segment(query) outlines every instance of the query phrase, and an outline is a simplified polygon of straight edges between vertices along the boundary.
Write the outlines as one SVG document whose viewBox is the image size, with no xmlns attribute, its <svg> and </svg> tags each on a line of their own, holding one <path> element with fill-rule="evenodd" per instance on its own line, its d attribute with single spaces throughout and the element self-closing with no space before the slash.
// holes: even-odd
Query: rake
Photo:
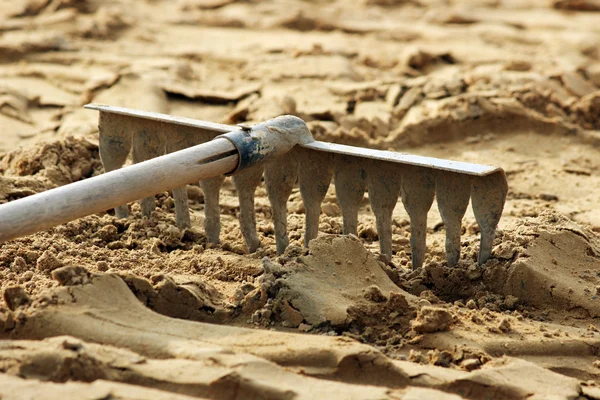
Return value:
<svg viewBox="0 0 600 400">
<path fill-rule="evenodd" d="M 497 167 L 315 141 L 303 120 L 292 116 L 282 116 L 254 126 L 232 126 L 119 107 L 89 104 L 86 108 L 99 111 L 100 157 L 107 173 L 6 204 L 0 206 L 0 242 L 28 234 L 114 207 L 116 217 L 128 217 L 127 203 L 141 198 L 142 214 L 148 217 L 155 208 L 155 193 L 173 189 L 177 224 L 183 228 L 191 225 L 185 184 L 199 182 L 204 193 L 205 209 L 204 228 L 208 242 L 219 243 L 220 228 L 219 193 L 226 175 L 232 175 L 240 205 L 240 227 L 249 252 L 255 252 L 259 246 L 254 209 L 254 194 L 263 177 L 272 208 L 277 253 L 282 255 L 289 243 L 287 232 L 287 201 L 297 183 L 306 210 L 304 245 L 317 237 L 321 206 L 332 180 L 342 214 L 344 234 L 357 234 L 358 211 L 366 191 L 375 216 L 381 256 L 389 262 L 392 256 L 392 213 L 400 197 L 410 219 L 412 267 L 422 267 L 426 250 L 426 231 L 427 215 L 435 197 L 446 231 L 446 257 L 449 266 L 457 265 L 460 257 L 461 222 L 470 201 L 481 234 L 478 261 L 481 265 L 490 257 L 496 228 L 502 213 L 508 188 L 504 171 Z M 130 152 L 135 163 L 122 169 Z"/>
</svg>

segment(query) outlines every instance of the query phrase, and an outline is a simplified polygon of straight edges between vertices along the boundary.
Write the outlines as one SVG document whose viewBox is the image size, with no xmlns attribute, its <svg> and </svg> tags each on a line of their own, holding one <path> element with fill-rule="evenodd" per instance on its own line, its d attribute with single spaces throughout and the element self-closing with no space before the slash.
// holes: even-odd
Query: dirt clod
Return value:
<svg viewBox="0 0 600 400">
<path fill-rule="evenodd" d="M 64 267 L 60 267 L 52 270 L 52 276 L 60 285 L 65 286 L 82 285 L 86 284 L 90 282 L 91 274 L 85 268 L 78 266 L 68 266 Z"/>
<path fill-rule="evenodd" d="M 30 298 L 22 287 L 18 286 L 11 286 L 13 287 L 8 287 L 4 290 L 3 297 L 5 302 L 9 309 L 13 311 L 22 306 L 30 303 Z"/>
<path fill-rule="evenodd" d="M 38 271 L 43 272 L 48 274 L 57 269 L 63 266 L 62 262 L 58 260 L 58 259 L 51 251 L 47 250 L 42 253 L 42 255 L 38 259 L 36 263 L 36 267 Z"/>
<path fill-rule="evenodd" d="M 427 306 L 420 309 L 415 320 L 411 321 L 411 327 L 418 333 L 430 333 L 449 330 L 453 321 L 453 317 L 450 312 L 444 309 L 430 306 Z"/>
</svg>

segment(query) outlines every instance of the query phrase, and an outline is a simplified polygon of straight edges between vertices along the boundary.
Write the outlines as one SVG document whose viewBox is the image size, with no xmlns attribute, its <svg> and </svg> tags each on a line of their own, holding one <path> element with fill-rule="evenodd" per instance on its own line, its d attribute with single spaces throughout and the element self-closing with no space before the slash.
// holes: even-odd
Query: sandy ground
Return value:
<svg viewBox="0 0 600 400">
<path fill-rule="evenodd" d="M 227 181 L 222 192 L 222 246 L 208 245 L 202 229 L 204 198 L 197 185 L 188 186 L 193 227 L 182 231 L 175 226 L 172 197 L 166 192 L 157 196 L 158 206 L 150 219 L 141 218 L 139 205 L 131 204 L 132 217 L 120 221 L 110 212 L 90 216 L 37 234 L 0 244 L 0 283 L 5 300 L 0 307 L 0 399 L 42 398 L 373 399 L 600 399 L 600 3 L 595 0 L 478 0 L 245 1 L 227 0 L 28 0 L 0 0 L 0 204 L 101 173 L 96 114 L 81 107 L 91 101 L 226 123 L 262 121 L 286 110 L 306 119 L 316 139 L 501 166 L 506 170 L 510 188 L 491 260 L 477 267 L 478 228 L 471 210 L 464 219 L 460 265 L 449 269 L 444 258 L 444 226 L 435 205 L 428 216 L 428 253 L 422 270 L 410 271 L 409 219 L 400 202 L 393 214 L 393 258 L 389 266 L 379 262 L 375 222 L 366 198 L 360 213 L 358 237 L 341 237 L 341 217 L 332 188 L 323 204 L 319 239 L 302 249 L 304 210 L 297 189 L 289 202 L 290 248 L 277 258 L 271 216 L 264 185 L 257 189 L 256 210 L 261 248 L 247 255 L 236 217 L 239 212 L 234 186 Z"/>
</svg>

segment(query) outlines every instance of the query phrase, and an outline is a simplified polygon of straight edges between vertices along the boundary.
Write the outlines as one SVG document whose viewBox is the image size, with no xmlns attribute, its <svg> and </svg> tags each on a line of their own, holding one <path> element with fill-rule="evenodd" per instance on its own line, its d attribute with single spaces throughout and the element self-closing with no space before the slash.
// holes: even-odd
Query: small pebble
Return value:
<svg viewBox="0 0 600 400">
<path fill-rule="evenodd" d="M 468 299 L 467 305 L 466 303 L 467 308 L 472 309 L 476 309 L 477 307 L 477 306 L 476 302 L 472 299 L 470 299 L 469 301 Z"/>
</svg>

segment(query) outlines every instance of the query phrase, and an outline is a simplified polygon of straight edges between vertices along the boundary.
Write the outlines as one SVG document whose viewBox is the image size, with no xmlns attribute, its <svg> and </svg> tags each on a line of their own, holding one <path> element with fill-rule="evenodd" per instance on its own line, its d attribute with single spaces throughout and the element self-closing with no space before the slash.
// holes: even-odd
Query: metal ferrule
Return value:
<svg viewBox="0 0 600 400">
<path fill-rule="evenodd" d="M 304 121 L 297 117 L 288 115 L 281 116 L 253 126 L 247 130 L 241 129 L 224 134 L 216 137 L 229 140 L 236 148 L 239 154 L 239 162 L 237 168 L 228 175 L 232 175 L 239 171 L 264 162 L 281 156 L 288 152 L 297 144 L 305 144 L 314 141 L 310 132 Z"/>
</svg>

